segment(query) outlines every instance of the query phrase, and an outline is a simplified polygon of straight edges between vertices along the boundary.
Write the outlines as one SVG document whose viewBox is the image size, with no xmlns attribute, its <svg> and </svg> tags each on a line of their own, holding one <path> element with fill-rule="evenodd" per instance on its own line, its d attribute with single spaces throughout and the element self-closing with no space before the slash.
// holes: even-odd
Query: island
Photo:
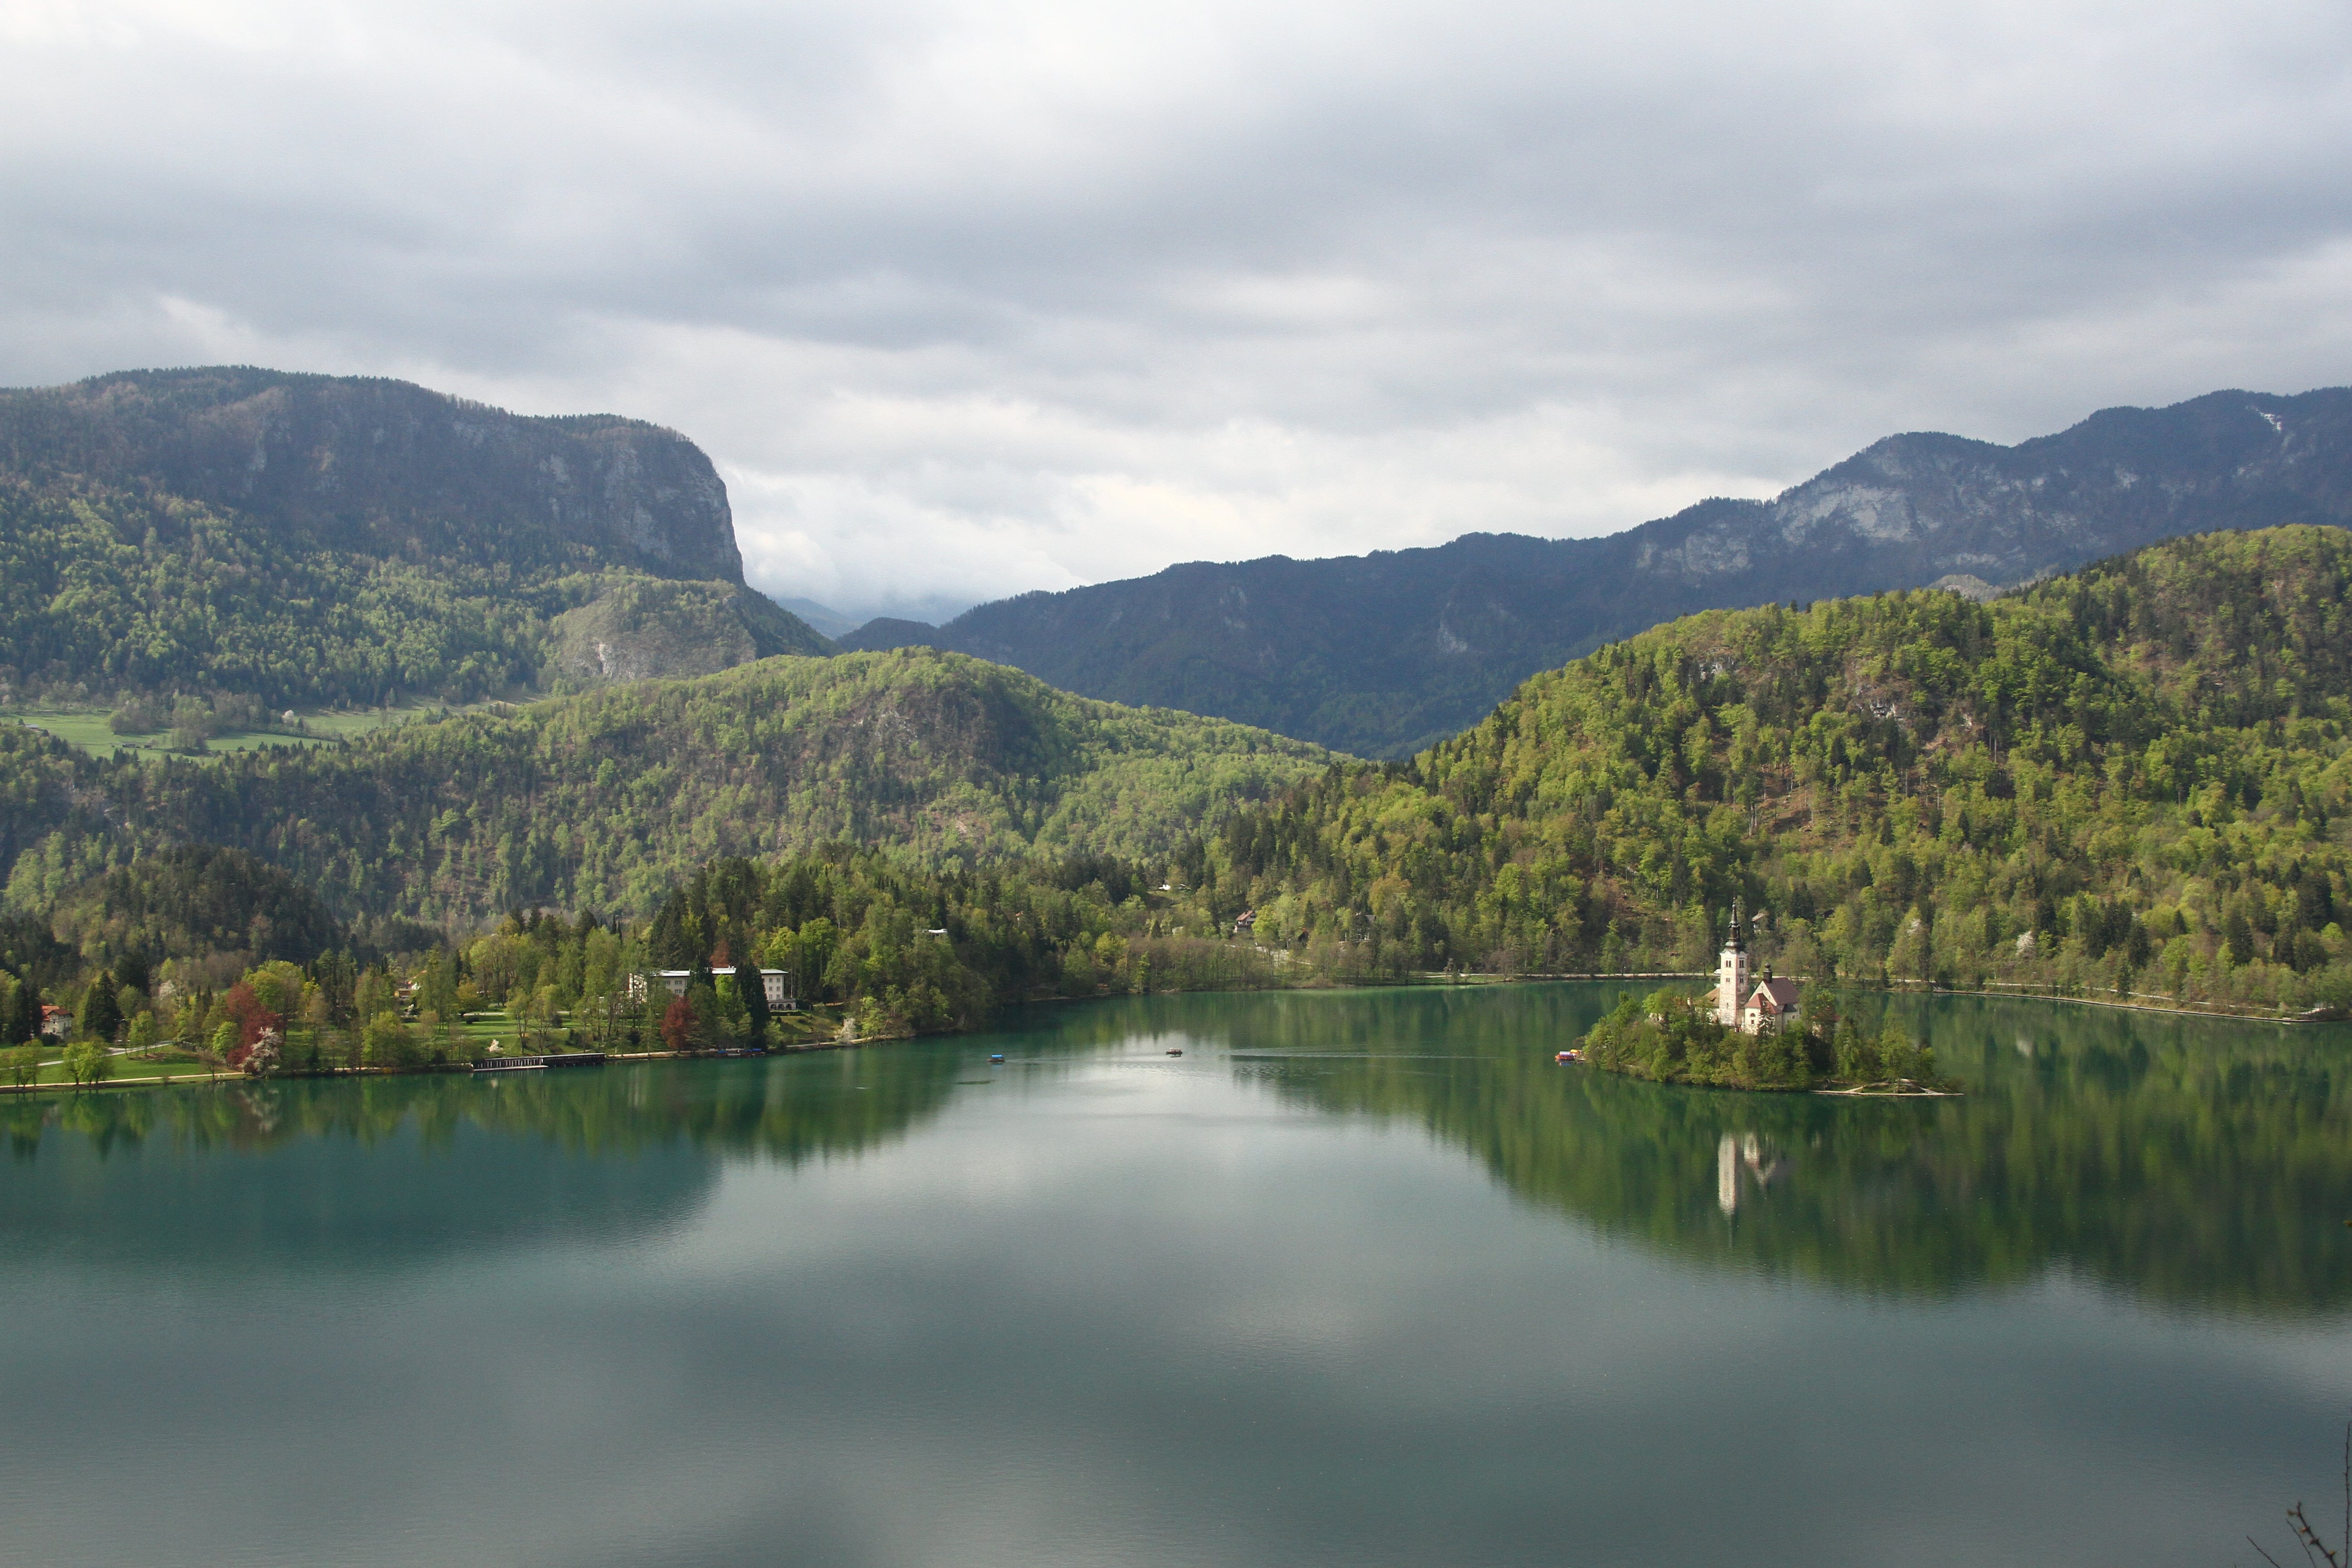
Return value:
<svg viewBox="0 0 2352 1568">
<path fill-rule="evenodd" d="M 1751 973 L 1739 909 L 1735 905 L 1711 996 L 1664 988 L 1643 997 L 1629 995 L 1585 1036 L 1578 1050 L 1561 1057 L 1607 1070 L 1661 1082 L 1773 1091 L 1810 1091 L 1855 1095 L 1953 1095 L 1960 1087 L 1937 1071 L 1933 1051 L 1894 1023 L 1874 1037 L 1845 1019 L 1827 999 L 1808 1007 L 1797 982 Z"/>
</svg>

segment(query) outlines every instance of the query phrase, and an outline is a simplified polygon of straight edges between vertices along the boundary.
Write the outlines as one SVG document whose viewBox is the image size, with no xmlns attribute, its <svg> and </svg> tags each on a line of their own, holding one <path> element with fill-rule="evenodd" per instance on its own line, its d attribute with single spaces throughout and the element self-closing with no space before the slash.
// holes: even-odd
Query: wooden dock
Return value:
<svg viewBox="0 0 2352 1568">
<path fill-rule="evenodd" d="M 488 1058 L 474 1065 L 472 1071 L 478 1074 L 483 1073 L 544 1070 L 551 1068 L 601 1066 L 607 1060 L 606 1053 L 599 1052 L 574 1052 L 530 1057 Z"/>
</svg>

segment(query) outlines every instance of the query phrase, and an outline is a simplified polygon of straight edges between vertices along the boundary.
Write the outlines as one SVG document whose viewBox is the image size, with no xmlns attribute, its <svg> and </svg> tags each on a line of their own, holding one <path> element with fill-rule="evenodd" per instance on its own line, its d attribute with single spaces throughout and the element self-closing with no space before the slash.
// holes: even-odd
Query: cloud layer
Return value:
<svg viewBox="0 0 2352 1568">
<path fill-rule="evenodd" d="M 2227 384 L 2290 392 L 2344 381 L 2352 336 L 2352 189 L 2340 175 L 2352 115 L 2352 14 L 2325 4 L 1612 5 L 1074 5 L 1002 0 L 636 4 L 0 0 L 0 380 L 22 385 L 136 365 L 226 361 L 404 376 L 532 413 L 613 409 L 677 426 L 710 449 L 730 479 L 751 574 L 770 589 L 870 608 L 940 595 L 965 600 L 1150 571 L 1175 560 L 1341 552 L 1436 542 L 1467 530 L 1607 532 L 1714 493 L 1768 494 L 1890 430 L 1939 427 L 2006 441 L 2059 427 L 2100 405 L 2170 401 Z"/>
</svg>

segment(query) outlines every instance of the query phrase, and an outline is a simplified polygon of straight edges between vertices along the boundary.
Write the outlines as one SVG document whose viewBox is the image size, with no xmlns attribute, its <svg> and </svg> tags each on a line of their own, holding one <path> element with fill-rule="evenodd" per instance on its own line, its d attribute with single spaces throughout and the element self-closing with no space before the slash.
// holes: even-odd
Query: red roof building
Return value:
<svg viewBox="0 0 2352 1568">
<path fill-rule="evenodd" d="M 1768 973 L 1756 986 L 1745 1005 L 1740 1026 L 1746 1033 L 1758 1034 L 1775 1031 L 1794 1022 L 1801 1011 L 1800 991 L 1796 981 L 1771 978 Z"/>
</svg>

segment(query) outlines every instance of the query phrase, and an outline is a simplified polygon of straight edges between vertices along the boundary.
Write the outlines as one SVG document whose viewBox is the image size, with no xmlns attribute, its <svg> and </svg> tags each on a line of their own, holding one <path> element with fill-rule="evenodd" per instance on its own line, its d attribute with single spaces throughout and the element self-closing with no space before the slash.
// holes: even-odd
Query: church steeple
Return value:
<svg viewBox="0 0 2352 1568">
<path fill-rule="evenodd" d="M 1726 938 L 1718 957 L 1716 1010 L 1718 1023 L 1728 1028 L 1738 1028 L 1749 983 L 1748 957 L 1743 933 L 1743 906 L 1741 900 L 1735 899 Z"/>
</svg>

